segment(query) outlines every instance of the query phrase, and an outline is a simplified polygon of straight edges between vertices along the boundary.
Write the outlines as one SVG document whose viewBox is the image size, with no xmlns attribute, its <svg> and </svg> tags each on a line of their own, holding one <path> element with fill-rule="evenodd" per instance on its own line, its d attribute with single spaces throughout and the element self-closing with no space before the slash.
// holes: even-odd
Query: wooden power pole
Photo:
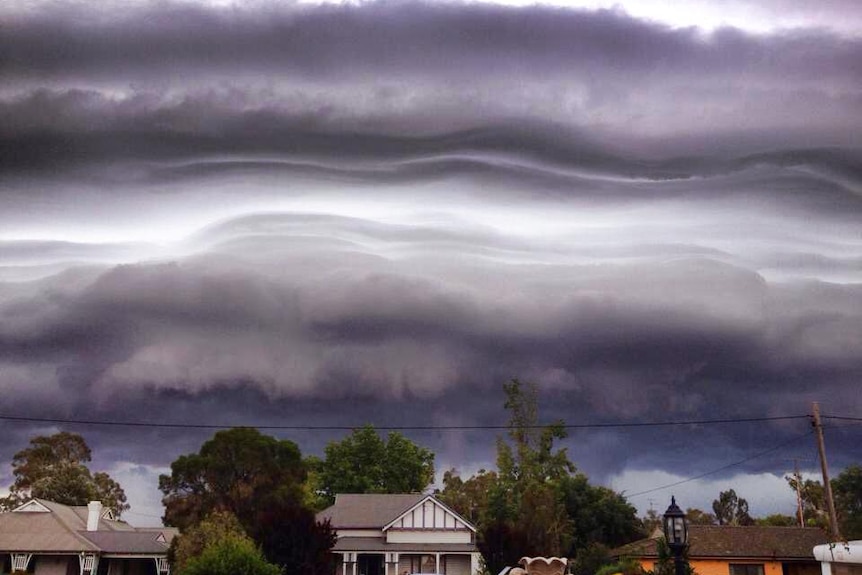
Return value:
<svg viewBox="0 0 862 575">
<path fill-rule="evenodd" d="M 829 517 L 830 533 L 833 542 L 841 541 L 841 537 L 839 532 L 833 496 L 828 473 L 828 469 L 825 451 L 825 444 L 818 402 L 813 402 L 813 425 L 816 431 L 817 441 L 823 481 L 825 498 L 827 503 L 827 508 Z"/>
</svg>

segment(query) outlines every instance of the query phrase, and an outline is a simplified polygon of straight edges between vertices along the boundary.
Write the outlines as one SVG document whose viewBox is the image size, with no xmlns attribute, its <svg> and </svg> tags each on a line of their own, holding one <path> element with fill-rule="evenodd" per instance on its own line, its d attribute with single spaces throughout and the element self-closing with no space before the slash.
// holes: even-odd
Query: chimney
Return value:
<svg viewBox="0 0 862 575">
<path fill-rule="evenodd" d="M 98 531 L 99 521 L 101 517 L 102 507 L 102 503 L 99 501 L 91 501 L 88 505 L 87 531 Z"/>
</svg>

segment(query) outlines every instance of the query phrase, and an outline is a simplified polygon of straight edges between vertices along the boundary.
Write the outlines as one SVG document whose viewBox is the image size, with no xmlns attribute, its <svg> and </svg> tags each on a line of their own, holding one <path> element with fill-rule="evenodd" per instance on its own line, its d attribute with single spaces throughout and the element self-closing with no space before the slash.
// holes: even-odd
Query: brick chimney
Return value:
<svg viewBox="0 0 862 575">
<path fill-rule="evenodd" d="M 91 501 L 88 505 L 87 531 L 98 531 L 98 527 L 102 512 L 103 504 L 99 501 Z"/>
</svg>

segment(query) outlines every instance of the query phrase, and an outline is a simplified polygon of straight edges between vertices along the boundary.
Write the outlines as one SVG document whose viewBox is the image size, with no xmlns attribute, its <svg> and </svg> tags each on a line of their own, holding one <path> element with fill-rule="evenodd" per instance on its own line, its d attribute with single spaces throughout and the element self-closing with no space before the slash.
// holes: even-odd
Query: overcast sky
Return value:
<svg viewBox="0 0 862 575">
<path fill-rule="evenodd" d="M 681 2 L 464 3 L 407 0 L 352 3 L 122 1 L 60 2 L 35 0 L 2 3 L 0 22 L 0 416 L 80 420 L 275 426 L 452 426 L 505 424 L 502 384 L 514 376 L 538 384 L 543 420 L 580 424 L 805 416 L 818 400 L 825 415 L 862 418 L 862 6 L 857 0 Z M 674 492 L 683 506 L 708 507 L 719 491 L 733 486 L 757 514 L 793 511 L 794 497 L 783 481 L 795 461 L 813 478 L 818 466 L 809 421 L 802 419 L 663 427 L 573 429 L 565 444 L 577 466 L 597 482 L 627 492 L 640 510 L 665 508 Z M 63 429 L 82 433 L 95 451 L 94 467 L 117 476 L 130 496 L 132 524 L 156 524 L 161 513 L 156 476 L 181 454 L 197 450 L 213 431 L 0 421 L 0 486 L 11 484 L 10 458 L 34 435 Z M 495 431 L 404 431 L 436 452 L 438 472 L 454 466 L 466 475 L 493 464 Z M 827 444 L 833 472 L 862 461 L 861 422 L 827 419 Z M 346 431 L 277 430 L 312 455 Z M 743 462 L 674 488 L 657 488 Z"/>
</svg>

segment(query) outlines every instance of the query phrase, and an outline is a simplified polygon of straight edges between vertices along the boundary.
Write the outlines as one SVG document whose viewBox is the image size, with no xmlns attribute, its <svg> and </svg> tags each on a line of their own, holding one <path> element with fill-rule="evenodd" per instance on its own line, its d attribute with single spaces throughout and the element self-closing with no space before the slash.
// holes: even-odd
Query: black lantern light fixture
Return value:
<svg viewBox="0 0 862 575">
<path fill-rule="evenodd" d="M 676 503 L 675 498 L 672 496 L 671 504 L 663 515 L 663 527 L 664 535 L 668 545 L 674 556 L 675 570 L 675 575 L 686 575 L 687 570 L 683 557 L 683 553 L 688 541 L 688 529 L 685 514 Z"/>
</svg>

